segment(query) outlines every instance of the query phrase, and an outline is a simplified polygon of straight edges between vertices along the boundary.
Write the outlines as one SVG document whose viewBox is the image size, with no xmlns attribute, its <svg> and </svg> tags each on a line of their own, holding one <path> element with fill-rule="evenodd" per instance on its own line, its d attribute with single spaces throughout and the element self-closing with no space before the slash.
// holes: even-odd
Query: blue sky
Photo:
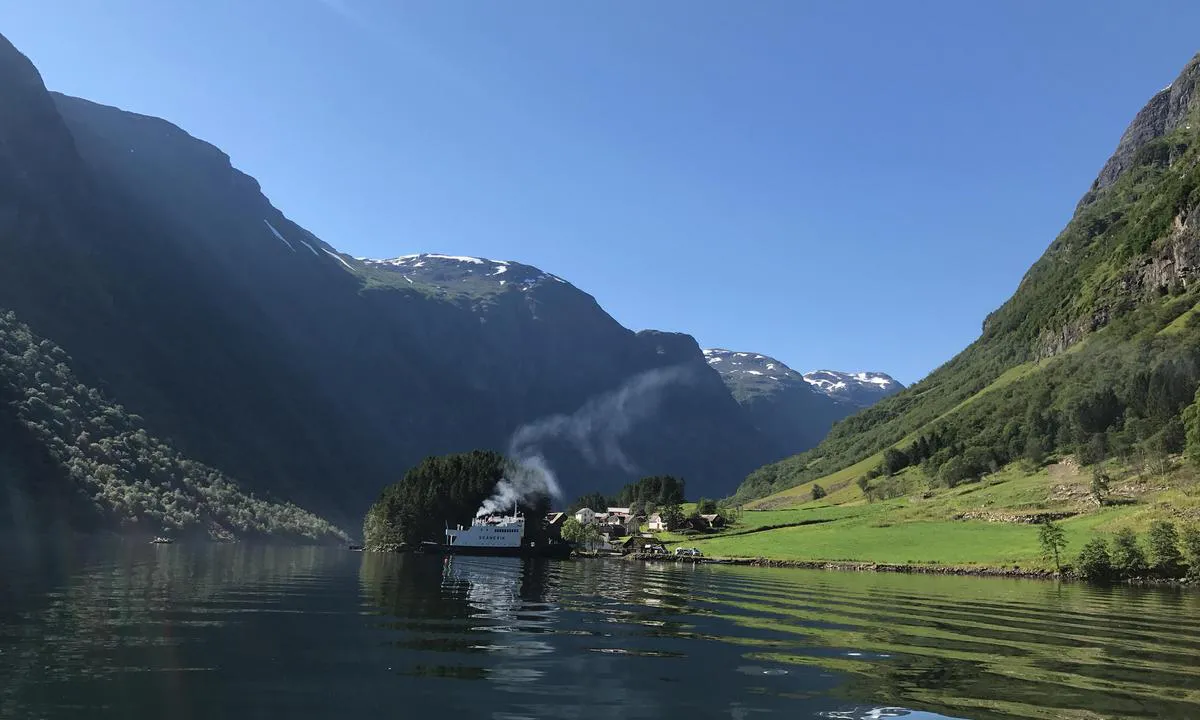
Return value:
<svg viewBox="0 0 1200 720">
<path fill-rule="evenodd" d="M 494 2 L 483 0 L 209 0 L 190 4 L 152 0 L 41 0 L 0 9 L 0 30 L 35 61 L 50 88 L 167 119 L 226 151 L 285 213 L 346 253 L 380 258 L 427 250 L 519 260 L 561 275 L 587 291 L 626 326 L 690 332 L 702 345 L 768 353 L 799 369 L 883 370 L 911 384 L 977 338 L 982 318 L 1010 295 L 1024 272 L 1059 231 L 1136 111 L 1200 49 L 1200 3 L 1179 1 L 860 2 L 645 0 Z"/>
</svg>

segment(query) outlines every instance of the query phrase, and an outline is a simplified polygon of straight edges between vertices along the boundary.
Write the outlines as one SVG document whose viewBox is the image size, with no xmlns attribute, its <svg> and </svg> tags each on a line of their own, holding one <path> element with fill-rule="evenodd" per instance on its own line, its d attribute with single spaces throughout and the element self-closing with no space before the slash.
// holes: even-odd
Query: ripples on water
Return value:
<svg viewBox="0 0 1200 720">
<path fill-rule="evenodd" d="M 541 718 L 859 718 L 1200 718 L 1200 633 L 1195 626 L 1200 596 L 1176 591 L 1091 588 L 1032 581 L 863 574 L 605 561 L 535 562 L 504 559 L 386 556 L 317 548 L 128 546 L 72 548 L 46 559 L 0 559 L 0 717 L 240 718 L 245 717 L 349 717 L 369 711 L 390 717 Z"/>
</svg>

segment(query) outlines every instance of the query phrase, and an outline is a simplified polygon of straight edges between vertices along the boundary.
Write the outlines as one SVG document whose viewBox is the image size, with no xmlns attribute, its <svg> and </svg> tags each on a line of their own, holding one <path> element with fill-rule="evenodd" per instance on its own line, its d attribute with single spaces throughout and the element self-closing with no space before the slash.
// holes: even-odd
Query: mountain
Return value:
<svg viewBox="0 0 1200 720">
<path fill-rule="evenodd" d="M 859 408 L 869 407 L 880 400 L 901 390 L 905 387 L 885 373 L 873 372 L 858 372 L 850 373 L 826 370 L 818 370 L 803 374 L 804 380 L 824 394 L 833 399 L 844 401 Z"/>
<path fill-rule="evenodd" d="M 811 448 L 824 438 L 834 423 L 866 407 L 887 394 L 899 391 L 903 387 L 887 376 L 875 373 L 837 373 L 829 371 L 801 374 L 774 358 L 758 353 L 712 348 L 703 351 L 708 364 L 717 371 L 758 432 L 770 441 L 778 458 Z"/>
<path fill-rule="evenodd" d="M 1018 460 L 1034 468 L 1050 458 L 1072 455 L 1087 465 L 1109 458 L 1168 457 L 1181 451 L 1185 442 L 1184 412 L 1193 405 L 1200 378 L 1200 126 L 1200 56 L 1196 56 L 1170 85 L 1154 95 L 1124 132 L 1115 151 L 1078 204 L 1069 223 L 1025 275 L 1012 297 L 983 321 L 981 336 L 961 353 L 916 384 L 837 424 L 819 447 L 752 472 L 737 491 L 739 499 L 752 499 L 795 488 L 788 496 L 801 496 L 804 484 L 819 480 L 825 490 L 847 500 L 864 488 L 915 492 L 924 484 L 954 485 Z M 889 479 L 903 473 L 904 488 Z"/>
<path fill-rule="evenodd" d="M 165 121 L 46 91 L 34 66 L 4 39 L 0 52 L 0 310 L 8 313 L 4 332 L 29 335 L 33 349 L 63 366 L 54 376 L 18 371 L 22 364 L 0 365 L 0 420 L 22 427 L 28 442 L 0 456 L 9 461 L 0 483 L 38 501 L 62 494 L 101 525 L 137 515 L 143 528 L 169 527 L 173 511 L 147 515 L 135 496 L 158 497 L 167 486 L 198 487 L 212 475 L 245 496 L 283 508 L 303 508 L 351 529 L 380 490 L 426 456 L 483 448 L 505 451 L 520 428 L 524 451 L 544 453 L 568 495 L 596 489 L 610 492 L 643 473 L 685 476 L 691 493 L 717 495 L 773 455 L 770 442 L 754 429 L 690 335 L 624 329 L 586 293 L 556 276 L 521 263 L 428 253 L 383 260 L 351 258 L 290 220 L 264 196 L 256 180 L 234 168 L 228 155 Z M 159 449 L 175 469 L 153 479 L 118 473 L 104 493 L 89 478 L 88 462 L 112 467 L 109 456 L 74 458 L 102 438 L 132 437 L 143 432 L 146 463 Z M 27 412 L 21 403 L 40 392 L 52 406 L 87 394 L 97 411 L 129 420 L 95 425 L 84 440 L 63 434 L 85 421 L 72 406 L 64 418 Z M 225 517 L 214 499 L 206 517 Z M 245 534 L 240 525 L 225 523 L 232 535 Z M 113 499 L 128 489 L 131 503 Z"/>
</svg>

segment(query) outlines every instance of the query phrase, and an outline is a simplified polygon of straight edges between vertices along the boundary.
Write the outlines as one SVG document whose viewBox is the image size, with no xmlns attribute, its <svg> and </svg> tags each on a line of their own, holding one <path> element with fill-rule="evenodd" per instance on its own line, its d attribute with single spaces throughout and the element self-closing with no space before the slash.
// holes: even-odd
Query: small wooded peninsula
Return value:
<svg viewBox="0 0 1200 720">
<path fill-rule="evenodd" d="M 416 546 L 423 541 L 440 541 L 446 524 L 466 522 L 474 517 L 484 503 L 496 493 L 497 487 L 516 466 L 513 462 L 494 451 L 476 450 L 471 452 L 428 457 L 406 472 L 399 481 L 384 488 L 379 497 L 367 512 L 363 526 L 364 545 L 367 550 L 394 551 Z M 550 507 L 550 498 L 546 494 L 530 493 L 517 501 L 516 510 L 529 518 L 542 518 Z M 526 533 L 535 538 L 541 530 L 541 522 L 529 524 Z"/>
</svg>

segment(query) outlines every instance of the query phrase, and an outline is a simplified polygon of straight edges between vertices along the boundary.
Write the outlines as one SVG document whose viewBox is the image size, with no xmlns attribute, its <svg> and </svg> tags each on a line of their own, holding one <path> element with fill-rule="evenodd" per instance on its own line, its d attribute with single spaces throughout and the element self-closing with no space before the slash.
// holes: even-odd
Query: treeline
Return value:
<svg viewBox="0 0 1200 720">
<path fill-rule="evenodd" d="M 404 474 L 400 481 L 384 488 L 364 519 L 363 532 L 365 546 L 372 550 L 394 550 L 405 546 L 412 547 L 424 541 L 444 543 L 444 531 L 447 525 L 469 524 L 483 503 L 495 493 L 498 485 L 510 472 L 520 471 L 497 452 L 477 450 L 469 452 L 427 458 Z M 545 514 L 550 508 L 550 499 L 543 495 L 522 500 L 516 508 L 526 516 L 526 536 L 536 538 L 541 531 Z"/>
<path fill-rule="evenodd" d="M 1065 229 L 1027 274 L 1011 299 L 986 319 L 980 338 L 921 382 L 835 425 L 819 447 L 754 471 L 739 487 L 734 502 L 765 496 L 833 473 L 904 441 L 909 465 L 921 465 L 928 475 L 945 483 L 971 479 L 992 466 L 1026 456 L 1035 462 L 1048 453 L 1081 451 L 1085 459 L 1124 454 L 1176 452 L 1181 447 L 1182 407 L 1192 402 L 1197 383 L 1196 355 L 1200 342 L 1200 313 L 1191 312 L 1200 296 L 1179 279 L 1167 286 L 1141 287 L 1136 280 L 1140 259 L 1169 239 L 1172 218 L 1200 204 L 1200 166 L 1194 132 L 1156 140 L 1150 146 L 1176 148 L 1168 165 L 1154 160 L 1138 161 L 1112 185 L 1087 197 Z M 877 492 L 904 491 L 902 483 L 876 482 Z M 916 433 L 925 434 L 930 450 L 910 447 Z M 981 396 L 977 394 L 994 383 L 997 387 Z"/>
<path fill-rule="evenodd" d="M 1124 529 L 1114 534 L 1111 538 L 1095 537 L 1084 546 L 1076 560 L 1075 569 L 1080 577 L 1095 582 L 1111 582 L 1150 579 L 1186 579 L 1190 582 L 1200 582 L 1200 528 L 1190 527 L 1179 533 L 1173 523 L 1166 521 L 1156 521 L 1150 527 L 1143 544 L 1132 530 Z"/>
<path fill-rule="evenodd" d="M 1045 362 L 1041 367 L 1026 366 L 1011 383 L 981 394 L 925 423 L 923 412 L 897 413 L 890 422 L 863 429 L 859 436 L 847 436 L 841 426 L 815 450 L 755 472 L 740 487 L 736 499 L 761 496 L 824 475 L 861 460 L 879 444 L 894 445 L 897 436 L 917 436 L 902 446 L 884 448 L 882 461 L 856 481 L 869 498 L 903 494 L 911 488 L 894 477 L 915 466 L 925 477 L 947 487 L 970 481 L 1020 459 L 1036 467 L 1055 454 L 1075 454 L 1083 464 L 1094 464 L 1109 458 L 1161 465 L 1167 456 L 1185 451 L 1200 458 L 1200 430 L 1196 407 L 1200 373 L 1200 313 L 1193 313 L 1169 332 L 1159 332 L 1196 305 L 1196 294 L 1134 311 L 1088 339 L 1083 347 Z M 878 405 L 864 412 L 897 412 Z"/>
<path fill-rule="evenodd" d="M 663 475 L 645 477 L 626 485 L 614 496 L 607 496 L 597 491 L 581 496 L 568 508 L 573 512 L 585 507 L 598 512 L 606 511 L 610 507 L 630 507 L 634 515 L 646 515 L 660 508 L 680 505 L 685 502 L 685 479 Z"/>
<path fill-rule="evenodd" d="M 10 312 L 0 312 L 0 398 L 7 399 L 7 408 L 1 412 L 10 413 L 59 471 L 59 483 L 69 486 L 67 492 L 86 506 L 77 509 L 94 516 L 97 527 L 114 526 L 145 533 L 206 536 L 218 539 L 263 535 L 322 541 L 347 541 L 349 536 L 329 522 L 290 503 L 273 502 L 246 492 L 220 471 L 188 459 L 146 431 L 141 418 L 79 382 L 71 370 L 68 354 L 50 341 L 38 338 Z M 62 490 L 36 486 L 25 489 L 39 495 L 49 495 Z"/>
</svg>

